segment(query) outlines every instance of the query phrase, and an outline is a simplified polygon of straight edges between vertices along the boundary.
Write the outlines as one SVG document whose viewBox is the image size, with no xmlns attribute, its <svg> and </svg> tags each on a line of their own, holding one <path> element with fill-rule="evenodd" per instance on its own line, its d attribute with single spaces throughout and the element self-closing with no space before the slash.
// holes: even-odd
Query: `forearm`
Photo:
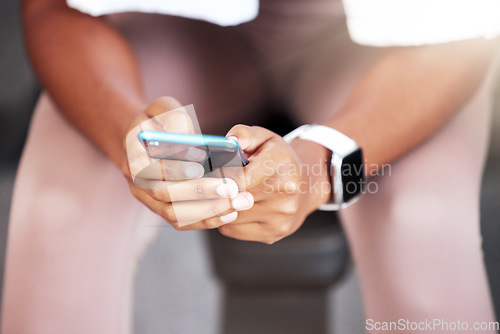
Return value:
<svg viewBox="0 0 500 334">
<path fill-rule="evenodd" d="M 54 0 L 45 1 L 25 0 L 23 4 L 23 21 L 28 52 L 37 75 L 42 84 L 61 111 L 69 120 L 74 125 L 91 140 L 118 165 L 122 159 L 122 141 L 126 130 L 131 122 L 144 107 L 145 103 L 142 92 L 139 71 L 132 51 L 126 41 L 111 27 L 103 20 L 86 15 L 69 8 L 64 1 Z"/>
<path fill-rule="evenodd" d="M 496 47 L 496 41 L 472 40 L 433 46 L 395 50 L 379 61 L 362 79 L 352 93 L 341 111 L 326 124 L 354 138 L 363 149 L 366 161 L 366 170 L 368 174 L 382 165 L 393 161 L 437 132 L 468 100 L 474 93 L 482 81 Z"/>
<path fill-rule="evenodd" d="M 427 47 L 402 49 L 391 51 L 376 63 L 361 79 L 351 93 L 342 109 L 330 120 L 324 124 L 340 131 L 352 138 L 363 148 L 365 160 L 365 172 L 369 176 L 384 164 L 390 163 L 430 137 L 446 124 L 453 115 L 460 110 L 481 84 L 496 48 L 496 41 L 473 40 Z M 310 182 L 317 184 L 329 182 L 327 170 L 330 152 L 318 144 L 302 140 L 295 140 L 292 145 L 304 164 L 323 166 L 323 172 L 312 176 Z M 316 208 L 330 199 L 330 194 L 323 191 L 310 195 L 311 207 Z"/>
</svg>

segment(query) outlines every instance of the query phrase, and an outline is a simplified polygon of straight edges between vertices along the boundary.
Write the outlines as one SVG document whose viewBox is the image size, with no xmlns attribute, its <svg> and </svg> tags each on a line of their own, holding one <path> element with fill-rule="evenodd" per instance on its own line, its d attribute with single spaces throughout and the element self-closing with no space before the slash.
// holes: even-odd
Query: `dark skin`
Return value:
<svg viewBox="0 0 500 334">
<path fill-rule="evenodd" d="M 128 164 L 123 143 L 126 135 L 138 120 L 152 117 L 145 113 L 147 105 L 141 87 L 141 76 L 133 53 L 127 41 L 107 22 L 68 8 L 63 0 L 24 0 L 23 5 L 23 19 L 28 53 L 39 79 L 65 117 L 128 175 Z M 367 163 L 367 174 L 371 173 L 382 165 L 393 161 L 431 136 L 445 124 L 474 92 L 484 75 L 496 46 L 496 42 L 479 39 L 433 46 L 395 49 L 378 61 L 362 78 L 341 111 L 324 125 L 335 128 L 355 139 L 363 148 Z M 227 133 L 238 138 L 242 146 L 260 148 L 254 152 L 266 152 L 271 149 L 273 154 L 253 154 L 247 187 L 260 209 L 240 212 L 234 224 L 222 225 L 215 214 L 213 218 L 199 216 L 200 222 L 187 228 L 219 228 L 222 233 L 234 238 L 272 243 L 292 233 L 300 226 L 307 215 L 329 199 L 330 194 L 326 191 L 301 195 L 298 185 L 302 182 L 328 182 L 326 171 L 321 177 L 300 176 L 281 181 L 297 185 L 284 192 L 276 188 L 276 193 L 264 195 L 261 191 L 264 178 L 258 172 L 268 157 L 280 157 L 296 165 L 321 163 L 324 169 L 329 152 L 317 144 L 297 140 L 289 145 L 272 132 L 256 129 L 248 131 L 239 127 Z M 131 184 L 131 193 L 178 229 L 183 229 L 176 224 L 176 217 L 171 214 L 171 203 L 164 200 L 164 194 L 154 194 Z M 180 105 L 173 98 L 153 103 L 157 110 L 167 111 Z M 277 200 L 285 204 L 286 212 L 276 212 Z M 220 215 L 235 211 L 234 207 L 223 211 Z"/>
</svg>

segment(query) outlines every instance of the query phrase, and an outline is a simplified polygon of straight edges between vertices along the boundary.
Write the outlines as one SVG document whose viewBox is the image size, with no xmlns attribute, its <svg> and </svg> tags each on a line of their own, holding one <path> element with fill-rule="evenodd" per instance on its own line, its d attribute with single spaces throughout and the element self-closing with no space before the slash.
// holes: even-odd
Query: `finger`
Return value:
<svg viewBox="0 0 500 334">
<path fill-rule="evenodd" d="M 175 215 L 170 204 L 167 205 L 166 203 L 158 201 L 153 198 L 143 190 L 137 187 L 133 184 L 129 184 L 130 190 L 134 197 L 149 208 L 153 212 L 161 217 L 167 222 L 171 224 L 175 221 Z"/>
<path fill-rule="evenodd" d="M 238 142 L 242 150 L 250 154 L 254 152 L 262 145 L 268 140 L 278 135 L 273 132 L 262 127 L 256 126 L 236 125 L 228 131 L 226 137 L 234 137 Z"/>
<path fill-rule="evenodd" d="M 238 215 L 237 219 L 232 224 L 245 224 L 259 222 L 267 220 L 271 217 L 272 212 L 268 212 L 268 208 L 265 204 L 261 203 L 253 203 L 251 210 L 242 210 L 238 211 Z"/>
<path fill-rule="evenodd" d="M 254 198 L 252 194 L 248 192 L 240 192 L 237 196 L 236 198 L 232 199 L 232 200 L 231 204 L 234 209 L 240 211 L 244 211 L 248 210 L 253 207 L 254 203 Z"/>
<path fill-rule="evenodd" d="M 138 138 L 138 134 L 144 130 L 190 133 L 194 133 L 194 129 L 192 121 L 186 110 L 175 99 L 168 97 L 162 97 L 151 103 L 146 109 L 144 114 L 140 118 L 136 126 L 127 134 L 126 141 L 127 158 L 128 158 L 130 174 L 134 177 L 141 171 L 151 164 L 151 157 L 161 158 L 165 155 L 169 155 L 185 151 L 186 147 L 179 148 L 171 145 L 170 152 L 159 152 L 157 156 L 154 154 L 158 152 L 148 152 L 143 144 Z M 205 153 L 195 150 L 190 150 L 186 153 L 187 159 L 179 158 L 179 160 L 202 161 L 205 157 Z"/>
<path fill-rule="evenodd" d="M 179 160 L 197 161 L 201 161 L 205 159 L 205 152 L 195 148 L 188 150 L 188 146 L 183 145 L 168 144 L 156 146 L 157 145 L 149 145 L 149 143 L 139 140 L 138 136 L 141 131 L 145 130 L 164 131 L 164 127 L 153 119 L 149 119 L 134 127 L 127 135 L 126 140 L 127 156 L 131 175 L 135 176 L 155 162 L 157 158 L 162 158 L 166 156 L 170 156 L 173 158 L 179 157 Z"/>
<path fill-rule="evenodd" d="M 155 199 L 162 202 L 187 201 L 191 201 L 208 199 L 235 198 L 238 194 L 238 188 L 237 183 L 230 179 L 212 178 L 202 178 L 178 182 L 174 182 L 153 180 L 142 180 L 145 192 Z"/>
<path fill-rule="evenodd" d="M 176 218 L 175 219 L 179 226 L 184 226 L 214 217 L 223 216 L 233 211 L 230 199 L 217 199 L 213 200 L 189 201 L 171 203 Z"/>
<path fill-rule="evenodd" d="M 142 127 L 139 125 L 133 128 L 126 136 L 126 149 L 128 164 L 128 168 L 133 178 L 142 170 L 147 167 L 151 164 L 152 160 L 148 155 L 145 148 L 141 142 L 138 138 L 138 134 L 142 131 Z"/>
<path fill-rule="evenodd" d="M 141 179 L 148 180 L 173 181 L 201 178 L 204 174 L 204 170 L 203 166 L 196 162 L 158 159 L 149 159 L 153 161 L 137 173 L 134 177 L 134 184 L 137 178 L 139 183 Z"/>
<path fill-rule="evenodd" d="M 224 167 L 218 168 L 211 172 L 206 174 L 205 176 L 216 178 L 227 178 L 231 179 L 236 182 L 240 191 L 246 191 L 246 186 L 245 175 L 243 167 L 239 166 L 234 166 L 230 167 Z"/>
<path fill-rule="evenodd" d="M 178 101 L 171 97 L 160 97 L 148 105 L 144 111 L 144 115 L 138 119 L 136 127 L 140 131 L 144 130 L 163 131 L 168 131 L 164 124 L 170 117 L 172 121 L 176 120 L 181 122 L 179 129 L 183 129 L 182 125 L 185 121 L 191 123 L 190 119 L 180 119 L 175 117 L 177 113 L 182 112 L 187 115 L 181 104 Z M 175 128 L 175 125 L 171 126 Z M 192 132 L 188 131 L 186 132 L 190 133 Z"/>
<path fill-rule="evenodd" d="M 263 228 L 262 223 L 256 222 L 252 223 L 240 224 L 225 224 L 218 227 L 219 232 L 225 236 L 235 239 L 239 240 L 260 242 L 268 244 L 273 244 L 280 239 L 273 233 Z"/>
<path fill-rule="evenodd" d="M 263 184 L 248 190 L 254 194 L 254 199 L 256 203 L 267 201 L 284 196 L 293 196 L 299 193 L 303 193 L 307 191 L 307 185 L 303 184 L 303 182 L 298 182 L 299 186 L 291 184 L 296 182 L 273 180 L 275 179 L 266 179 Z M 299 190 L 293 191 L 291 189 L 296 189 L 297 186 Z"/>
<path fill-rule="evenodd" d="M 190 201 L 171 203 L 164 203 L 153 198 L 141 189 L 131 184 L 130 186 L 132 194 L 141 202 L 154 212 L 159 215 L 169 223 L 176 228 L 185 226 L 213 218 L 220 219 L 220 216 L 224 216 L 229 214 L 234 211 L 231 205 L 231 200 L 229 199 L 208 200 L 196 201 Z M 227 220 L 227 217 L 223 219 Z"/>
<path fill-rule="evenodd" d="M 300 227 L 300 224 L 293 224 L 293 221 L 289 220 L 288 221 L 284 215 L 270 213 L 263 215 L 259 213 L 258 217 L 255 217 L 255 213 L 251 211 L 239 212 L 237 220 L 230 224 L 220 225 L 219 230 L 223 235 L 240 240 L 255 241 L 272 244 L 293 233 Z M 263 219 L 263 221 L 257 220 L 255 218 Z M 257 205 L 255 209 L 259 208 Z"/>
<path fill-rule="evenodd" d="M 175 222 L 174 227 L 178 230 L 191 230 L 212 229 L 217 228 L 223 225 L 231 223 L 237 219 L 238 215 L 238 211 L 234 211 L 230 213 L 219 217 L 214 217 L 190 224 L 181 226 Z"/>
<path fill-rule="evenodd" d="M 232 199 L 217 199 L 211 200 L 189 201 L 176 202 L 171 204 L 175 218 L 170 217 L 170 222 L 177 222 L 181 227 L 192 223 L 197 222 L 214 217 L 227 215 L 235 210 L 241 211 L 242 210 L 247 210 L 251 208 L 253 204 L 253 198 L 251 194 L 243 192 L 238 194 L 236 198 Z"/>
<path fill-rule="evenodd" d="M 175 221 L 179 223 L 179 226 L 183 226 L 218 216 L 224 216 L 236 210 L 241 212 L 245 210 L 249 210 L 253 205 L 253 196 L 249 193 L 242 192 L 238 194 L 236 198 L 232 199 L 222 199 L 208 200 L 192 201 L 176 202 L 172 204 L 173 209 L 176 217 Z"/>
<path fill-rule="evenodd" d="M 152 118 L 162 114 L 163 113 L 167 111 L 174 110 L 179 108 L 183 108 L 179 101 L 171 97 L 165 96 L 166 97 L 162 97 L 158 98 L 148 105 L 145 111 L 146 115 Z"/>
<path fill-rule="evenodd" d="M 273 191 L 281 191 L 287 189 L 291 189 L 296 186 L 292 181 L 297 181 L 301 171 L 294 162 L 289 152 L 281 145 L 288 145 L 281 141 L 279 136 L 267 141 L 264 145 L 259 148 L 258 154 L 254 154 L 251 158 L 250 163 L 244 167 L 245 174 L 245 178 L 247 189 L 253 189 L 259 186 L 273 187 Z M 283 187 L 281 190 L 276 187 Z M 290 185 L 285 183 L 291 182 Z"/>
<path fill-rule="evenodd" d="M 192 120 L 185 108 L 176 100 L 170 97 L 163 97 L 154 101 L 146 108 L 145 113 L 158 124 L 162 126 L 163 131 L 179 133 L 194 133 L 194 129 Z"/>
<path fill-rule="evenodd" d="M 164 143 L 160 143 L 156 141 L 148 142 L 144 141 L 143 144 L 146 149 L 148 156 L 158 159 L 180 160 L 185 161 L 190 161 L 201 162 L 205 160 L 207 156 L 207 152 L 203 149 L 196 147 L 184 144 Z"/>
<path fill-rule="evenodd" d="M 256 222 L 258 221 L 263 223 L 275 220 L 287 217 L 297 214 L 298 210 L 298 197 L 294 196 L 284 196 L 273 199 L 269 199 L 263 202 L 255 202 L 250 210 L 240 211 L 238 218 L 233 224 L 243 224 Z"/>
<path fill-rule="evenodd" d="M 186 109 L 179 104 L 175 99 L 168 97 L 164 97 L 156 100 L 147 107 L 145 111 L 146 115 L 152 118 L 143 122 L 138 126 L 143 130 L 151 130 L 178 133 L 195 134 L 192 120 Z M 178 158 L 182 160 L 190 160 L 199 161 L 203 160 L 206 156 L 205 152 L 199 148 L 188 150 L 192 147 L 189 145 L 169 143 L 161 143 L 157 141 L 142 141 L 151 157 L 160 158 L 169 157 L 175 159 L 172 155 L 179 155 Z M 187 159 L 181 158 L 187 154 Z"/>
</svg>

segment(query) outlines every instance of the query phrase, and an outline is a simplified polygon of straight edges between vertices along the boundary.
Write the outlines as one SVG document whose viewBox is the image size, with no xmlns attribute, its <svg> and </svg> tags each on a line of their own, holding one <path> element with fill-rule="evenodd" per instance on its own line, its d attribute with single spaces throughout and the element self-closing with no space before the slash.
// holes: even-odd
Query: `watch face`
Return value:
<svg viewBox="0 0 500 334">
<path fill-rule="evenodd" d="M 357 150 L 344 157 L 342 161 L 341 170 L 342 183 L 343 191 L 343 202 L 348 202 L 359 195 L 364 191 L 365 185 L 364 171 L 363 156 L 361 148 Z"/>
</svg>

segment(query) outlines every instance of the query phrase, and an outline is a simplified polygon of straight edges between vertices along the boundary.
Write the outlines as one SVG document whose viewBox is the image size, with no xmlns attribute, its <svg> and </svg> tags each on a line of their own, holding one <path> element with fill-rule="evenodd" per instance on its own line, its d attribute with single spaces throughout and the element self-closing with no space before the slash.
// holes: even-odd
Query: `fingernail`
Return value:
<svg viewBox="0 0 500 334">
<path fill-rule="evenodd" d="M 190 147 L 188 150 L 187 155 L 190 159 L 197 161 L 203 160 L 205 158 L 205 154 L 204 151 L 194 147 Z"/>
<path fill-rule="evenodd" d="M 222 184 L 219 185 L 216 190 L 217 194 L 224 198 L 233 198 L 237 196 L 238 192 L 238 187 L 236 183 L 233 180 L 229 179 L 224 179 Z"/>
<path fill-rule="evenodd" d="M 249 143 L 245 143 L 245 140 L 241 140 L 234 136 L 231 135 L 226 137 L 229 139 L 232 139 L 238 142 L 239 147 L 243 150 L 245 150 L 247 148 L 248 144 Z"/>
<path fill-rule="evenodd" d="M 203 176 L 204 174 L 204 170 L 202 166 L 198 164 L 191 164 L 185 168 L 185 171 L 184 171 L 187 178 L 198 178 Z"/>
<path fill-rule="evenodd" d="M 230 213 L 220 217 L 220 219 L 224 224 L 230 223 L 235 221 L 238 215 L 238 213 L 237 212 L 234 212 Z"/>
<path fill-rule="evenodd" d="M 252 195 L 250 193 L 246 192 L 241 192 L 243 193 L 239 193 L 237 197 L 232 201 L 232 205 L 234 209 L 241 211 L 242 210 L 246 210 L 250 209 L 253 205 L 254 203 L 254 199 Z"/>
</svg>

